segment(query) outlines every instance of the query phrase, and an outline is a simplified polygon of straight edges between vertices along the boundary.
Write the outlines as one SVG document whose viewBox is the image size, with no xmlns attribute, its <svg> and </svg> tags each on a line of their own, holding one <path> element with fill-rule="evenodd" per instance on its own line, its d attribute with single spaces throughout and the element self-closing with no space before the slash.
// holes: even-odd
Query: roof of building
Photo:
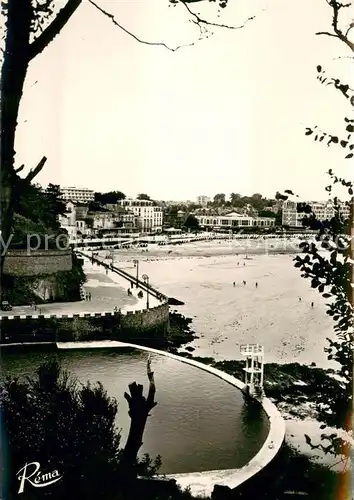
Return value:
<svg viewBox="0 0 354 500">
<path fill-rule="evenodd" d="M 244 218 L 244 215 L 240 214 L 236 212 L 232 212 L 223 216 L 226 217 L 237 217 Z"/>
</svg>

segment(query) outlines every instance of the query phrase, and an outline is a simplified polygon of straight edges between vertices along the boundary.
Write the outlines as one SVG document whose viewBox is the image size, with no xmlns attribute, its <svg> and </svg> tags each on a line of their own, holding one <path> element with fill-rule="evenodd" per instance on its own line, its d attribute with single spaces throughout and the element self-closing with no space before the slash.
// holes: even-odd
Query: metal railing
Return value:
<svg viewBox="0 0 354 500">
<path fill-rule="evenodd" d="M 136 284 L 138 279 L 127 272 L 111 264 L 107 264 L 102 260 L 96 257 L 93 257 L 83 252 L 76 250 L 76 253 L 81 255 L 86 258 L 101 265 L 107 269 L 109 269 L 115 272 L 127 280 L 128 282 Z M 168 302 L 168 297 L 157 290 L 150 285 L 151 284 L 147 285 L 143 280 L 142 282 L 139 278 L 138 283 L 139 288 L 147 292 L 147 291 L 153 296 L 159 300 L 163 302 Z"/>
<path fill-rule="evenodd" d="M 256 344 L 244 344 L 240 346 L 240 350 L 241 354 L 245 355 L 258 354 L 264 354 L 264 348 L 262 345 Z"/>
</svg>

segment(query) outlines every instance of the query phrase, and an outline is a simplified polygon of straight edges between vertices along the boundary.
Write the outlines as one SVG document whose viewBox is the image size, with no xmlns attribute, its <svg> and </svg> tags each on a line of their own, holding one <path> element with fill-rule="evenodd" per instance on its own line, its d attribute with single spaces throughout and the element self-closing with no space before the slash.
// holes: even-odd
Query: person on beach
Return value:
<svg viewBox="0 0 354 500">
<path fill-rule="evenodd" d="M 256 282 L 255 287 L 258 288 L 258 282 Z"/>
<path fill-rule="evenodd" d="M 300 302 L 302 300 L 300 296 L 299 299 Z"/>
<path fill-rule="evenodd" d="M 245 266 L 245 263 L 243 263 L 243 266 Z"/>
<path fill-rule="evenodd" d="M 311 305 L 312 309 L 314 306 L 314 302 L 312 302 Z"/>
<path fill-rule="evenodd" d="M 243 285 L 245 286 L 246 285 L 246 281 L 244 279 L 243 281 Z"/>
</svg>

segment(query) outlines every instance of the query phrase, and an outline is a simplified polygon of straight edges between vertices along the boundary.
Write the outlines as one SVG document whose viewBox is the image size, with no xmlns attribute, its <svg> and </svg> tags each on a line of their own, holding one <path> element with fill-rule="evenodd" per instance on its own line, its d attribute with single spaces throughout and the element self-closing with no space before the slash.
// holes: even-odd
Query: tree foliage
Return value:
<svg viewBox="0 0 354 500">
<path fill-rule="evenodd" d="M 96 192 L 95 195 L 95 202 L 99 203 L 103 205 L 108 204 L 116 204 L 118 201 L 123 200 L 127 197 L 126 196 L 123 192 L 119 191 L 109 191 L 111 192 L 102 193 Z"/>
<path fill-rule="evenodd" d="M 328 172 L 330 183 L 325 189 L 331 197 L 334 185 L 338 185 L 345 189 L 345 204 L 352 209 L 349 219 L 343 217 L 343 203 L 335 195 L 333 199 L 334 215 L 331 219 L 323 221 L 318 220 L 310 205 L 298 203 L 298 211 L 305 214 L 302 224 L 317 231 L 314 242 L 305 241 L 300 244 L 301 254 L 295 257 L 295 267 L 300 269 L 302 277 L 310 280 L 312 288 L 316 289 L 327 301 L 327 313 L 334 321 L 335 338 L 327 338 L 328 345 L 325 349 L 329 359 L 338 363 L 336 373 L 340 377 L 342 390 L 329 392 L 325 401 L 321 402 L 318 409 L 324 421 L 329 421 L 350 431 L 350 417 L 352 409 L 353 377 L 354 318 L 353 309 L 353 237 L 351 230 L 353 223 L 353 183 L 336 175 L 331 168 Z M 306 135 L 312 135 L 315 141 L 326 142 L 328 146 L 335 144 L 340 146 L 344 151 L 345 158 L 352 158 L 353 143 L 352 136 L 354 119 L 345 117 L 345 136 L 341 138 L 339 136 L 320 131 L 318 127 L 306 128 Z M 343 454 L 348 455 L 350 439 L 340 437 L 335 433 L 328 434 L 324 432 L 321 436 L 321 442 L 315 445 L 307 435 L 306 440 L 311 447 L 333 455 Z M 341 83 L 338 79 L 328 78 L 322 68 L 317 66 L 320 84 L 331 85 L 345 97 L 352 107 L 354 102 L 350 87 Z M 293 194 L 289 189 L 281 199 L 286 199 Z M 336 9 L 337 2 L 331 1 L 332 7 Z"/>
<path fill-rule="evenodd" d="M 138 200 L 142 200 L 151 201 L 151 200 L 150 196 L 145 193 L 141 193 L 139 194 L 138 194 L 137 198 Z"/>
<path fill-rule="evenodd" d="M 120 433 L 116 424 L 118 408 L 116 400 L 108 396 L 101 383 L 93 385 L 89 383 L 81 384 L 55 361 L 45 363 L 38 368 L 36 377 L 24 379 L 8 379 L 2 386 L 2 405 L 8 464 L 11 464 L 11 474 L 9 474 L 9 494 L 6 498 L 16 498 L 19 485 L 15 475 L 26 463 L 39 462 L 46 471 L 58 470 L 63 479 L 51 487 L 43 488 L 27 488 L 25 499 L 49 498 L 61 500 L 65 498 L 106 499 L 117 499 L 125 481 L 126 467 L 122 470 L 121 461 L 124 452 L 120 447 Z M 154 474 L 161 463 L 159 457 L 154 463 L 147 455 L 138 463 L 135 474 L 150 475 Z"/>
<path fill-rule="evenodd" d="M 200 229 L 199 221 L 198 220 L 193 214 L 189 214 L 186 219 L 184 223 L 184 227 L 192 231 L 196 231 Z"/>
<path fill-rule="evenodd" d="M 42 224 L 49 229 L 54 230 L 59 230 L 60 226 L 58 216 L 65 213 L 66 209 L 66 205 L 64 201 L 60 199 L 60 185 L 49 184 L 46 189 L 42 188 L 39 184 L 29 184 L 25 179 L 18 179 L 19 186 L 17 192 L 14 208 L 16 213 L 36 223 Z"/>
<path fill-rule="evenodd" d="M 219 193 L 215 195 L 213 199 L 213 202 L 215 206 L 220 206 L 224 205 L 226 201 L 226 197 L 224 193 Z"/>
</svg>

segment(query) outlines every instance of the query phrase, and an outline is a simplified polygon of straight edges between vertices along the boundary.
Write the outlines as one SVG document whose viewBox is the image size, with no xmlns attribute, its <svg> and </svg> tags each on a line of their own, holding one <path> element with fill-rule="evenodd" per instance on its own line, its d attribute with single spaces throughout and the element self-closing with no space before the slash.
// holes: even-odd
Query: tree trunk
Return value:
<svg viewBox="0 0 354 500">
<path fill-rule="evenodd" d="M 1 233 L 2 238 L 1 242 L 0 273 L 2 277 L 5 254 L 3 245 L 6 245 L 10 237 L 13 219 L 13 201 L 15 185 L 14 159 L 15 155 L 14 146 L 19 108 L 29 61 L 29 39 L 33 12 L 30 0 L 9 0 L 7 6 L 6 41 L 4 59 L 1 75 L 1 161 L 0 165 Z"/>
<path fill-rule="evenodd" d="M 147 365 L 147 373 L 149 380 L 149 391 L 146 399 L 143 394 L 143 386 L 135 383 L 129 384 L 130 395 L 126 393 L 124 395 L 129 405 L 129 415 L 131 419 L 130 431 L 128 437 L 122 456 L 121 463 L 121 474 L 123 479 L 126 484 L 134 481 L 137 477 L 137 459 L 139 450 L 143 443 L 142 440 L 147 420 L 149 413 L 157 404 L 154 400 L 155 393 L 156 391 L 153 372 L 151 370 L 151 362 L 149 357 Z"/>
<path fill-rule="evenodd" d="M 349 256 L 351 260 L 351 270 L 349 280 L 349 301 L 354 310 L 354 252 L 354 196 L 350 203 L 350 210 L 349 229 L 350 247 L 349 245 L 350 252 Z"/>
</svg>

